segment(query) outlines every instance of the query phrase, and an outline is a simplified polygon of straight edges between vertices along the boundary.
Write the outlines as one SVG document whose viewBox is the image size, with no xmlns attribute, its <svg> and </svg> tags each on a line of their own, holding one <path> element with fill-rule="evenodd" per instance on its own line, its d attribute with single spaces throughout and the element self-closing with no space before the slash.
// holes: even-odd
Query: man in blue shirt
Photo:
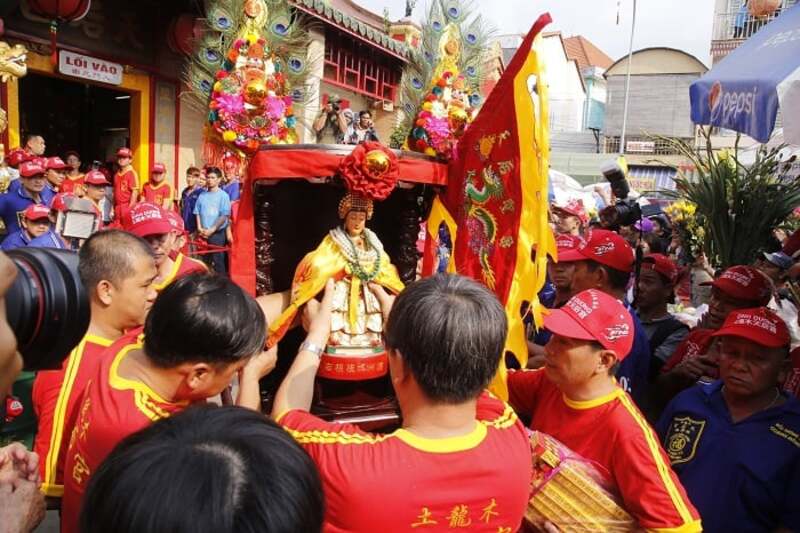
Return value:
<svg viewBox="0 0 800 533">
<path fill-rule="evenodd" d="M 222 174 L 220 169 L 216 167 L 208 167 L 206 171 L 207 190 L 200 195 L 195 206 L 194 212 L 196 218 L 199 236 L 207 240 L 209 245 L 216 247 L 223 247 L 227 244 L 225 231 L 231 212 L 231 202 L 228 194 L 219 187 Z M 208 253 L 204 257 L 205 262 L 220 274 L 227 274 L 226 256 L 225 252 Z"/>
<path fill-rule="evenodd" d="M 40 160 L 24 161 L 20 166 L 20 187 L 15 191 L 0 195 L 0 216 L 5 224 L 7 232 L 10 235 L 20 230 L 23 213 L 28 206 L 35 204 L 49 206 L 55 194 L 45 186 L 45 167 Z"/>
<path fill-rule="evenodd" d="M 714 336 L 719 338 L 719 369 L 721 380 L 705 385 L 697 385 L 680 393 L 668 406 L 657 425 L 657 430 L 674 469 L 701 516 L 705 532 L 727 532 L 800 531 L 800 401 L 780 389 L 787 369 L 790 338 L 786 325 L 775 313 L 764 307 L 734 310 Z"/>
<path fill-rule="evenodd" d="M 576 248 L 559 254 L 559 261 L 563 263 L 570 262 L 575 264 L 572 282 L 572 289 L 575 293 L 589 289 L 598 289 L 624 302 L 634 261 L 633 250 L 623 237 L 612 231 L 596 229 L 585 234 L 585 241 Z M 642 406 L 647 387 L 650 358 L 650 347 L 647 335 L 636 313 L 626 301 L 626 307 L 631 315 L 634 329 L 634 339 L 633 346 L 628 356 L 621 362 L 616 374 L 621 387 L 629 393 L 638 406 Z"/>
<path fill-rule="evenodd" d="M 187 187 L 182 192 L 180 202 L 181 216 L 183 220 L 186 231 L 190 234 L 194 234 L 197 230 L 197 222 L 194 210 L 197 200 L 201 193 L 205 191 L 205 179 L 200 169 L 193 167 L 189 167 L 186 172 Z"/>
<path fill-rule="evenodd" d="M 33 204 L 24 210 L 21 229 L 7 236 L 0 246 L 3 251 L 29 246 L 32 241 L 49 231 L 50 227 L 50 221 L 49 217 L 50 211 L 46 206 L 38 204 Z"/>
</svg>

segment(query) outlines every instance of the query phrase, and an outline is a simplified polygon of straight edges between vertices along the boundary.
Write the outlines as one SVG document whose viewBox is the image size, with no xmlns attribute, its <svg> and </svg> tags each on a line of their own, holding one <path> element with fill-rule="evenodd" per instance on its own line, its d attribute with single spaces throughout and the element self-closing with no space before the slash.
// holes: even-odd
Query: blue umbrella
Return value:
<svg viewBox="0 0 800 533">
<path fill-rule="evenodd" d="M 694 123 L 721 127 L 744 133 L 763 143 L 768 141 L 775 125 L 777 110 L 782 110 L 785 141 L 800 145 L 800 4 L 786 10 L 732 52 L 690 87 L 691 117 Z"/>
</svg>

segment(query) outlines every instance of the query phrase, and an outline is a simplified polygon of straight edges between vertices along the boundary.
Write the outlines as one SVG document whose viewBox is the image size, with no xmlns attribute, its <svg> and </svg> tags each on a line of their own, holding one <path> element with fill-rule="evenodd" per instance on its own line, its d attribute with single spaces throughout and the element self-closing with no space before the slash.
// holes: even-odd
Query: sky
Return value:
<svg viewBox="0 0 800 533">
<path fill-rule="evenodd" d="M 499 33 L 526 33 L 540 13 L 549 12 L 554 20 L 545 31 L 560 31 L 566 36 L 581 34 L 587 38 L 613 59 L 618 59 L 627 53 L 629 45 L 633 0 L 472 0 L 478 11 L 494 24 Z M 665 46 L 683 50 L 695 56 L 706 65 L 710 65 L 710 41 L 713 22 L 714 0 L 638 0 L 637 5 L 634 50 L 648 47 Z M 390 21 L 404 17 L 406 0 L 353 0 L 357 3 L 379 14 L 388 8 Z M 428 0 L 419 0 L 414 10 L 414 18 L 419 21 L 427 10 Z M 619 8 L 619 26 L 616 20 Z"/>
</svg>

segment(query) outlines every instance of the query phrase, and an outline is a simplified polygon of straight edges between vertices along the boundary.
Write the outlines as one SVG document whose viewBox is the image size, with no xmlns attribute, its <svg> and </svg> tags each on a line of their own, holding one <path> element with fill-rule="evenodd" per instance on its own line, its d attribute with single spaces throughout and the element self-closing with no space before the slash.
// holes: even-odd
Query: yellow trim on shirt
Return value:
<svg viewBox="0 0 800 533">
<path fill-rule="evenodd" d="M 506 429 L 513 426 L 517 421 L 518 419 L 515 412 L 511 406 L 504 403 L 505 407 L 504 412 L 494 420 L 480 420 L 481 423 L 488 427 L 493 427 L 496 429 Z"/>
<path fill-rule="evenodd" d="M 476 421 L 475 426 L 469 433 L 459 436 L 444 438 L 438 438 L 434 439 L 422 437 L 402 428 L 395 431 L 393 435 L 395 436 L 413 448 L 430 453 L 451 453 L 465 451 L 475 448 L 482 443 L 488 432 L 487 426 Z"/>
<path fill-rule="evenodd" d="M 651 455 L 656 465 L 661 480 L 684 524 L 675 528 L 658 529 L 657 531 L 695 531 L 693 524 L 698 521 L 693 518 L 676 485 L 670 475 L 670 468 L 663 459 L 660 445 L 652 430 L 628 395 L 624 393 L 620 396 L 621 403 L 638 425 L 645 437 Z"/>
<path fill-rule="evenodd" d="M 332 432 L 324 430 L 315 430 L 305 431 L 293 429 L 291 427 L 283 426 L 286 431 L 300 444 L 377 444 L 393 436 L 393 434 L 385 435 L 358 434 L 341 431 Z"/>
<path fill-rule="evenodd" d="M 589 409 L 603 405 L 623 396 L 625 393 L 622 389 L 615 385 L 614 391 L 595 399 L 583 401 L 569 399 L 565 394 L 562 394 L 563 400 L 568 407 L 578 410 L 582 410 Z"/>
<path fill-rule="evenodd" d="M 179 254 L 173 262 L 173 268 L 165 279 L 160 283 L 154 284 L 154 288 L 157 292 L 161 292 L 164 289 L 171 283 L 175 280 L 184 256 L 181 254 Z"/>
<path fill-rule="evenodd" d="M 45 467 L 41 490 L 46 496 L 59 497 L 63 495 L 63 485 L 56 484 L 57 463 L 63 437 L 66 412 L 70 396 L 84 352 L 86 343 L 90 342 L 105 347 L 111 346 L 114 341 L 92 334 L 86 334 L 75 349 L 71 351 L 66 362 L 64 378 L 59 391 L 53 415 L 50 443 L 45 461 Z"/>
<path fill-rule="evenodd" d="M 109 385 L 115 389 L 120 390 L 134 390 L 134 394 L 135 404 L 143 414 L 152 420 L 157 420 L 165 417 L 170 414 L 153 404 L 150 400 L 154 400 L 160 403 L 178 405 L 188 405 L 188 401 L 176 402 L 169 401 L 164 399 L 147 385 L 139 381 L 124 378 L 118 374 L 118 367 L 124 357 L 130 352 L 135 349 L 142 349 L 143 346 L 142 341 L 143 337 L 140 336 L 135 343 L 127 345 L 121 349 L 112 362 L 109 372 Z"/>
</svg>

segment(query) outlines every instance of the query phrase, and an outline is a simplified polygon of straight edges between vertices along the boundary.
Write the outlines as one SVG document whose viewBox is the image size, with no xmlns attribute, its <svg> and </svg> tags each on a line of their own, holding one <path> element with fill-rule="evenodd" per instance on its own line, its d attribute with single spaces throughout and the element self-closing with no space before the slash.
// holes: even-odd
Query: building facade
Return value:
<svg viewBox="0 0 800 533">
<path fill-rule="evenodd" d="M 711 54 L 712 66 L 721 60 L 748 38 L 776 17 L 785 9 L 797 4 L 799 0 L 776 0 L 777 9 L 758 17 L 752 15 L 748 9 L 747 0 L 715 0 L 714 9 L 714 18 L 710 50 Z"/>
</svg>

